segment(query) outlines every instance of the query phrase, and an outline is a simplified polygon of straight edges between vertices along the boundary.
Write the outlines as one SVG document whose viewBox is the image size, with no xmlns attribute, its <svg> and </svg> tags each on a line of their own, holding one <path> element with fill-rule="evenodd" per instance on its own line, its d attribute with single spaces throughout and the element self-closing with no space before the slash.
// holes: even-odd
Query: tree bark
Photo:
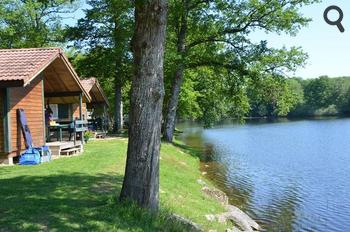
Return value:
<svg viewBox="0 0 350 232">
<path fill-rule="evenodd" d="M 171 94 L 168 104 L 166 117 L 165 122 L 165 127 L 163 133 L 163 139 L 168 142 L 172 142 L 176 123 L 176 116 L 181 89 L 183 81 L 185 67 L 184 63 L 186 58 L 186 47 L 187 25 L 187 20 L 189 5 L 189 0 L 183 0 L 183 13 L 181 18 L 181 22 L 179 26 L 180 29 L 178 34 L 177 43 L 177 51 L 181 58 L 178 63 L 172 85 Z"/>
<path fill-rule="evenodd" d="M 179 65 L 177 68 L 174 80 L 172 85 L 171 94 L 168 104 L 167 113 L 165 122 L 165 126 L 163 134 L 163 139 L 168 142 L 172 142 L 173 140 L 173 135 L 175 130 L 177 109 L 183 80 L 184 65 Z"/>
<path fill-rule="evenodd" d="M 117 76 L 115 78 L 115 103 L 114 122 L 114 132 L 117 133 L 123 128 L 123 112 L 122 95 L 122 86 L 121 81 L 117 78 L 121 78 Z"/>
<path fill-rule="evenodd" d="M 123 53 L 118 49 L 119 47 L 117 46 L 122 46 L 120 34 L 122 33 L 121 28 L 119 24 L 118 16 L 115 14 L 113 18 L 114 18 L 114 33 L 113 33 L 115 56 L 115 77 L 114 81 L 115 101 L 114 121 L 114 125 L 113 129 L 114 133 L 119 133 L 120 131 L 123 127 L 123 110 L 122 97 L 123 77 L 123 73 L 121 69 L 121 65 L 123 62 L 123 57 L 122 59 Z"/>
<path fill-rule="evenodd" d="M 153 211 L 157 211 L 159 207 L 159 159 L 161 131 L 162 111 L 162 107 L 164 95 L 163 70 L 163 62 L 166 24 L 167 4 L 167 0 L 136 0 L 135 5 L 135 13 L 136 25 L 132 45 L 134 56 L 134 61 L 135 75 L 133 76 L 132 83 L 130 107 L 130 119 L 129 138 L 126 167 L 124 180 L 120 198 L 122 200 L 130 199 L 142 207 L 148 208 Z"/>
</svg>

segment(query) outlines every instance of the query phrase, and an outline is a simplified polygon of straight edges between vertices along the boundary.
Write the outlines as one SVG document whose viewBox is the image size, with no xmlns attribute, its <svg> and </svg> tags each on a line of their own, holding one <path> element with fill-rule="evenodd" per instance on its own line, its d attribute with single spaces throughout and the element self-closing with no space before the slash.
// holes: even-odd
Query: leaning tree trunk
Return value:
<svg viewBox="0 0 350 232">
<path fill-rule="evenodd" d="M 163 134 L 163 139 L 168 142 L 172 142 L 173 140 L 173 135 L 175 130 L 176 120 L 176 116 L 178 105 L 183 79 L 183 75 L 184 69 L 182 64 L 180 64 L 177 69 L 176 72 L 175 77 L 172 84 L 171 95 L 168 104 L 167 113 L 165 121 L 165 126 Z"/>
<path fill-rule="evenodd" d="M 186 57 L 186 47 L 187 25 L 187 21 L 189 2 L 188 0 L 185 0 L 183 7 L 180 26 L 180 31 L 178 35 L 177 42 L 177 52 L 181 58 L 178 62 L 174 79 L 172 85 L 171 93 L 170 98 L 168 103 L 167 112 L 165 120 L 165 124 L 163 134 L 163 139 L 168 142 L 172 142 L 176 123 L 176 116 L 178 105 L 184 74 L 184 69 L 185 65 L 184 64 Z"/>
<path fill-rule="evenodd" d="M 166 26 L 167 0 L 136 0 L 135 5 L 135 15 L 136 23 L 132 46 L 133 44 L 135 74 L 132 80 L 130 115 L 129 139 L 125 175 L 120 198 L 122 200 L 128 199 L 136 202 L 141 206 L 157 211 L 159 207 L 159 160 L 161 129 L 162 111 L 162 106 L 164 95 L 163 70 L 163 65 L 164 47 Z"/>
<path fill-rule="evenodd" d="M 114 122 L 114 132 L 118 133 L 123 127 L 123 113 L 122 94 L 122 83 L 121 85 L 120 81 L 116 80 L 115 83 L 115 103 Z M 119 78 L 121 77 L 116 77 L 116 79 Z"/>
</svg>

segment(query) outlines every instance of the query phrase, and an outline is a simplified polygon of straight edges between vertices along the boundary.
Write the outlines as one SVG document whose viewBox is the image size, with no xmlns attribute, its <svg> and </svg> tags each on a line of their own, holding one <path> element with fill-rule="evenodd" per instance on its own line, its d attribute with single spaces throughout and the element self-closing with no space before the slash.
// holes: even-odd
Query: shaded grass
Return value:
<svg viewBox="0 0 350 232">
<path fill-rule="evenodd" d="M 115 140 L 94 141 L 86 145 L 84 155 L 78 157 L 64 158 L 48 163 L 37 166 L 0 167 L 0 231 L 184 231 L 189 230 L 182 225 L 168 220 L 167 218 L 170 213 L 175 213 L 188 218 L 201 225 L 206 229 L 215 228 L 219 231 L 224 229 L 225 225 L 208 222 L 205 218 L 205 214 L 219 213 L 224 211 L 223 207 L 216 201 L 205 196 L 200 190 L 202 186 L 196 182 L 201 177 L 198 159 L 190 155 L 184 149 L 163 143 L 161 154 L 161 185 L 160 189 L 161 211 L 160 215 L 153 215 L 147 211 L 139 208 L 131 203 L 121 203 L 117 201 L 121 188 L 125 166 L 127 143 L 127 139 L 113 139 Z"/>
</svg>

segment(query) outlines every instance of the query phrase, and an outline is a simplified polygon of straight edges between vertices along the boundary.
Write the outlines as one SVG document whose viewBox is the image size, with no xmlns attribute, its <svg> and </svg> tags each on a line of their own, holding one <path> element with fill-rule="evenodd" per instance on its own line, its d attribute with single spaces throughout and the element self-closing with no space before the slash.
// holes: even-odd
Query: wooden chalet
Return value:
<svg viewBox="0 0 350 232">
<path fill-rule="evenodd" d="M 84 111 L 87 116 L 86 118 L 89 122 L 89 126 L 94 130 L 98 131 L 99 130 L 104 132 L 108 130 L 108 116 L 107 109 L 109 106 L 108 100 L 97 79 L 93 77 L 81 80 L 81 82 L 84 88 L 89 94 L 91 98 L 91 102 L 83 104 Z"/>
<path fill-rule="evenodd" d="M 86 116 L 84 106 L 91 101 L 90 95 L 83 87 L 78 76 L 60 48 L 38 48 L 36 49 L 0 49 L 0 162 L 11 164 L 14 157 L 18 156 L 25 148 L 24 142 L 17 121 L 17 109 L 21 108 L 25 111 L 35 146 L 42 146 L 46 144 L 47 138 L 47 132 L 45 120 L 45 107 L 49 105 L 53 112 L 54 119 L 59 123 L 69 123 L 76 119 L 82 119 Z"/>
</svg>

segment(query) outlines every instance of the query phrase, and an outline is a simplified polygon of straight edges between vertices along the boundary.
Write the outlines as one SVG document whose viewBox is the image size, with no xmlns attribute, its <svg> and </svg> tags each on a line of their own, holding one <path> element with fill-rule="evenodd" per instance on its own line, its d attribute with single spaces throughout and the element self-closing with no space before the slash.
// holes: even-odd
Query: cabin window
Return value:
<svg viewBox="0 0 350 232">
<path fill-rule="evenodd" d="M 52 110 L 53 114 L 52 112 L 52 118 L 53 120 L 57 120 L 58 118 L 58 105 L 56 104 L 51 104 L 49 105 L 51 110 Z"/>
<path fill-rule="evenodd" d="M 69 119 L 70 117 L 70 105 L 66 104 L 59 104 L 58 107 L 58 118 L 61 119 Z"/>
<path fill-rule="evenodd" d="M 54 121 L 55 120 L 71 120 L 71 105 L 69 104 L 50 104 L 50 107 L 53 113 L 52 117 Z"/>
</svg>

